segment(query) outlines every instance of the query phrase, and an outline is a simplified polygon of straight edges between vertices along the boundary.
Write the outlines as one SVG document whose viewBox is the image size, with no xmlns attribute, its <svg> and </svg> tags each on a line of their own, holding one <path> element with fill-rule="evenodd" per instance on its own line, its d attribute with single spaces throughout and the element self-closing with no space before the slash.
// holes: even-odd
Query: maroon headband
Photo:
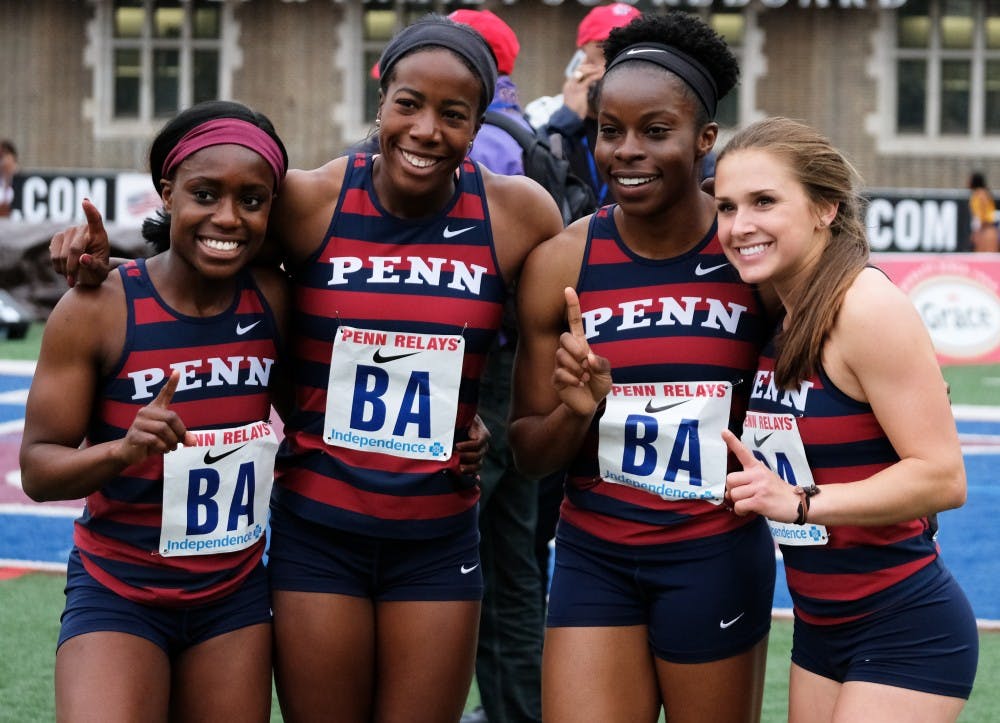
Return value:
<svg viewBox="0 0 1000 723">
<path fill-rule="evenodd" d="M 210 146 L 225 144 L 236 144 L 255 151 L 270 165 L 275 177 L 275 191 L 286 173 L 286 163 L 279 146 L 269 134 L 254 124 L 235 118 L 221 118 L 208 121 L 197 126 L 184 135 L 167 156 L 163 165 L 161 176 L 167 179 L 180 163 L 195 152 Z"/>
</svg>

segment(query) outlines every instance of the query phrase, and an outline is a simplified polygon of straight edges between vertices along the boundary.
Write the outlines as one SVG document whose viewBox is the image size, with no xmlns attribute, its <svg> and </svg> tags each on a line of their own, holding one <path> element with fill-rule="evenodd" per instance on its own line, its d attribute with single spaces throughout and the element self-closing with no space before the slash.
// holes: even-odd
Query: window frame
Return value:
<svg viewBox="0 0 1000 723">
<path fill-rule="evenodd" d="M 214 0 L 220 10 L 218 38 L 192 38 L 193 3 L 183 0 L 180 4 L 183 14 L 182 34 L 180 38 L 156 38 L 151 32 L 152 12 L 156 6 L 156 0 L 142 0 L 146 16 L 141 38 L 115 38 L 114 33 L 114 0 L 97 0 L 96 11 L 87 35 L 92 39 L 85 55 L 93 72 L 93 95 L 91 113 L 94 122 L 95 136 L 99 139 L 147 138 L 158 130 L 176 111 L 161 115 L 155 115 L 153 54 L 160 50 L 175 50 L 179 53 L 178 110 L 189 106 L 193 103 L 194 81 L 194 53 L 200 50 L 216 51 L 218 58 L 218 99 L 231 98 L 234 61 L 238 56 L 234 51 L 237 31 L 233 13 L 233 0 Z M 115 91 L 115 52 L 124 48 L 139 49 L 141 68 L 139 87 L 139 116 L 135 118 L 114 117 Z"/>
<path fill-rule="evenodd" d="M 986 3 L 981 0 L 973 0 L 973 44 L 969 49 L 944 48 L 941 38 L 941 22 L 942 0 L 928 0 L 931 34 L 927 48 L 900 48 L 897 27 L 898 12 L 894 9 L 879 10 L 879 21 L 872 35 L 873 54 L 868 74 L 877 80 L 877 109 L 868 119 L 867 127 L 874 138 L 877 151 L 883 154 L 903 154 L 922 157 L 942 155 L 973 157 L 1000 151 L 1000 133 L 984 133 L 986 96 L 985 73 L 987 61 L 1000 61 L 1000 48 L 989 50 L 985 47 L 985 20 Z M 942 68 L 947 61 L 966 61 L 970 63 L 969 132 L 960 134 L 941 132 L 942 97 L 943 93 Z M 926 63 L 924 121 L 924 132 L 898 132 L 898 63 L 904 60 L 916 60 Z"/>
</svg>

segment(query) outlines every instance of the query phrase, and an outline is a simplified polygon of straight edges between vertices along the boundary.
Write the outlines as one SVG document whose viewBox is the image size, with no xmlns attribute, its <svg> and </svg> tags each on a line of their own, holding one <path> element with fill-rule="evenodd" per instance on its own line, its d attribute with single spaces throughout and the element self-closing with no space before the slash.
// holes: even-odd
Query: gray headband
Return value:
<svg viewBox="0 0 1000 723">
<path fill-rule="evenodd" d="M 470 26 L 443 19 L 436 21 L 419 21 L 403 29 L 393 37 L 384 49 L 379 61 L 379 76 L 386 79 L 392 68 L 403 56 L 416 49 L 431 46 L 441 47 L 456 53 L 466 60 L 472 67 L 484 86 L 484 107 L 493 100 L 497 79 L 497 68 L 493 53 L 483 38 Z"/>
<path fill-rule="evenodd" d="M 692 57 L 673 47 L 658 43 L 644 42 L 626 47 L 607 63 L 606 71 L 630 60 L 642 60 L 656 64 L 675 74 L 693 90 L 707 111 L 710 118 L 714 119 L 718 101 L 718 91 L 715 81 L 705 66 Z"/>
</svg>

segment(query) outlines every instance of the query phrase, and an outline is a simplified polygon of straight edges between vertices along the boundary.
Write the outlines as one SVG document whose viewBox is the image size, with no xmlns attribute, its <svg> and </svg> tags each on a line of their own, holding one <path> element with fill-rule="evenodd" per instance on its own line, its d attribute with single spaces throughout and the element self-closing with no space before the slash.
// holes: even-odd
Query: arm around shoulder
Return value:
<svg viewBox="0 0 1000 723">
<path fill-rule="evenodd" d="M 343 156 L 332 160 L 320 167 L 312 170 L 293 169 L 288 171 L 272 208 L 268 227 L 270 237 L 280 245 L 285 254 L 294 262 L 302 261 L 318 247 L 323 235 L 327 229 L 338 201 L 349 157 Z"/>
<path fill-rule="evenodd" d="M 542 242 L 559 234 L 563 229 L 562 217 L 551 195 L 537 182 L 525 176 L 505 176 L 492 173 L 484 168 L 483 175 L 488 201 L 495 247 L 504 276 L 509 283 L 516 279 L 528 254 Z"/>
</svg>

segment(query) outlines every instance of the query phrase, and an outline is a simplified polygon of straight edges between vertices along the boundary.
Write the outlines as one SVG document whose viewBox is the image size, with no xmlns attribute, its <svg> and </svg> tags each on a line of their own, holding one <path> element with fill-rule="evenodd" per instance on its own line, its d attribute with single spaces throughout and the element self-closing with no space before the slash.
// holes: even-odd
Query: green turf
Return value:
<svg viewBox="0 0 1000 723">
<path fill-rule="evenodd" d="M 11 360 L 33 360 L 37 359 L 44 324 L 39 321 L 30 325 L 26 336 L 22 339 L 9 339 L 0 336 L 0 359 Z"/>
<path fill-rule="evenodd" d="M 0 697 L 0 723 L 16 723 L 54 720 L 53 673 L 55 643 L 63 601 L 64 576 L 50 573 L 32 573 L 15 579 L 0 581 L 0 636 Z M 1000 721 L 1000 687 L 995 684 L 1000 678 L 1000 632 L 983 631 L 981 635 L 980 661 L 976 684 L 969 702 L 959 719 L 960 723 L 986 723 Z M 769 647 L 762 722 L 779 723 L 786 720 L 788 659 L 791 642 L 791 622 L 783 619 L 774 621 Z M 468 710 L 478 704 L 478 693 L 473 688 L 467 706 Z M 271 720 L 276 723 L 282 720 L 275 700 Z"/>
<path fill-rule="evenodd" d="M 0 583 L 0 651 L 7 653 L 0 656 L 0 723 L 19 723 L 23 721 L 45 721 L 54 719 L 53 683 L 54 648 L 63 601 L 63 576 L 38 573 Z M 1000 720 L 1000 687 L 994 684 L 1000 677 L 1000 632 L 982 632 L 980 662 L 976 686 L 959 723 L 986 723 Z M 791 623 L 784 620 L 776 620 L 773 627 L 770 642 L 762 722 L 779 723 L 786 719 L 788 658 L 791 642 Z M 957 404 L 1000 405 L 1000 364 L 946 367 L 943 374 L 951 387 L 952 401 Z M 26 338 L 21 340 L 0 339 L 0 359 L 32 360 L 37 358 L 43 324 L 32 325 Z M 480 703 L 474 684 L 466 709 L 471 709 Z M 282 720 L 275 700 L 271 720 L 278 723 Z"/>
</svg>

